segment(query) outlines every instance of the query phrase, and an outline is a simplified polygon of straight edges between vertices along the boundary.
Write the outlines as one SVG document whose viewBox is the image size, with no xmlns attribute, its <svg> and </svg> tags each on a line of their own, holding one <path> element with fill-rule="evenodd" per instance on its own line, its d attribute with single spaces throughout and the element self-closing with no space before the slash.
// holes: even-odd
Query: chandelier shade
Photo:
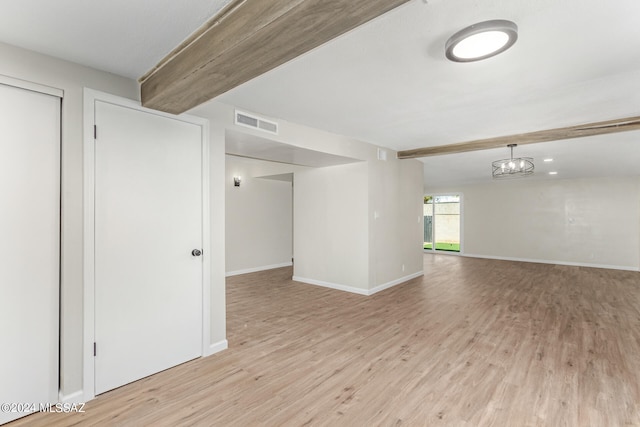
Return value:
<svg viewBox="0 0 640 427">
<path fill-rule="evenodd" d="M 514 178 L 528 176 L 534 174 L 534 167 L 533 158 L 529 157 L 522 157 L 514 158 L 513 154 L 513 150 L 518 144 L 509 144 L 508 146 L 511 154 L 509 159 L 503 159 L 492 162 L 492 175 L 494 179 L 501 179 L 510 177 Z"/>
</svg>

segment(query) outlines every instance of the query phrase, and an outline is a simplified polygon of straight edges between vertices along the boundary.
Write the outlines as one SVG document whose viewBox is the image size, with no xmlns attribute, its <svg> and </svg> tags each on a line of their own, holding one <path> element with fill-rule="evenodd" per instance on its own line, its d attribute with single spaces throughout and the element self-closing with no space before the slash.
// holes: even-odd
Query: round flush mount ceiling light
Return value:
<svg viewBox="0 0 640 427">
<path fill-rule="evenodd" d="M 517 41 L 517 25 L 511 21 L 503 20 L 489 20 L 472 25 L 459 31 L 449 38 L 445 46 L 445 54 L 448 59 L 455 62 L 471 62 L 485 59 L 496 55 L 510 48 Z"/>
</svg>

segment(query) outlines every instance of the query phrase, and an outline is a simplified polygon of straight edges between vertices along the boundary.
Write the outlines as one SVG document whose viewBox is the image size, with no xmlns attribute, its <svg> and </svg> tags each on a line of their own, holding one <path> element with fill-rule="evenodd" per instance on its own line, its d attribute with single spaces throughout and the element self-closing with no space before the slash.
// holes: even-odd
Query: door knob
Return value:
<svg viewBox="0 0 640 427">
<path fill-rule="evenodd" d="M 192 255 L 198 257 L 196 256 L 200 256 L 202 255 L 202 251 L 198 249 L 193 249 L 191 253 Z"/>
</svg>

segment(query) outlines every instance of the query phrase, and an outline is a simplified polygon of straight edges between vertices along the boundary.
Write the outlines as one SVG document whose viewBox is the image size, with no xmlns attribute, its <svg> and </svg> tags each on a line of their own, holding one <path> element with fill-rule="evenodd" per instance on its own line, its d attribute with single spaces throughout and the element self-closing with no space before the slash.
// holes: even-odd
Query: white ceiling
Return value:
<svg viewBox="0 0 640 427">
<path fill-rule="evenodd" d="M 152 68 L 166 55 L 231 0 L 190 0 L 186 1 L 158 0 L 2 0 L 0 18 L 0 41 L 127 77 L 136 80 Z"/>
<path fill-rule="evenodd" d="M 345 135 L 396 150 L 433 146 L 617 118 L 640 115 L 640 0 L 619 0 L 412 0 L 403 6 L 217 98 L 221 101 L 275 119 L 282 119 Z M 137 79 L 230 0 L 191 0 L 183 3 L 166 0 L 3 0 L 0 18 L 0 41 L 31 49 L 100 69 Z M 639 174 L 640 146 L 637 132 L 517 147 L 516 154 L 538 157 L 548 155 L 558 159 L 556 178 L 539 173 L 538 178 L 552 179 L 609 174 L 613 163 L 618 162 L 617 173 Z M 519 41 L 504 54 L 481 62 L 460 64 L 446 61 L 443 47 L 448 37 L 465 26 L 489 19 L 510 19 L 519 26 Z M 506 149 L 425 158 L 425 181 L 429 186 L 488 180 L 491 161 L 507 156 Z M 536 161 L 537 172 L 544 168 Z"/>
</svg>

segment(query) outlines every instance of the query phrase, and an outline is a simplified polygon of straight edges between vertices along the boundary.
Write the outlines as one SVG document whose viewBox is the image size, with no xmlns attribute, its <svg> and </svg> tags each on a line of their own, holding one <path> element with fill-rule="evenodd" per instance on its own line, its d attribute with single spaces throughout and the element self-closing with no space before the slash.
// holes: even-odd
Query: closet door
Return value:
<svg viewBox="0 0 640 427">
<path fill-rule="evenodd" d="M 5 404 L 0 412 L 0 424 L 28 414 L 22 404 L 56 403 L 58 398 L 59 284 L 60 188 L 60 98 L 36 92 L 0 84 L 0 341 L 2 345 L 0 353 L 0 402 Z"/>
</svg>

